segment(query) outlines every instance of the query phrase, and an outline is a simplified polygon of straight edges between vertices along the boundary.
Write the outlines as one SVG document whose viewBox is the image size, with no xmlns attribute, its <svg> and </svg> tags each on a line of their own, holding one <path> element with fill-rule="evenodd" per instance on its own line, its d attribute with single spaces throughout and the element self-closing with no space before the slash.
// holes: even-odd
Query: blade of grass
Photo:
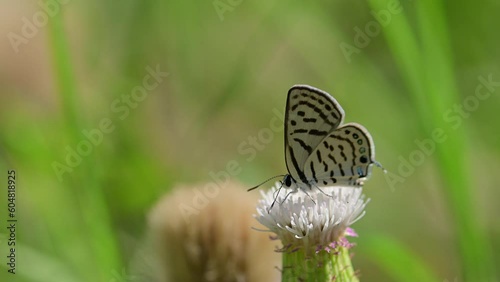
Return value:
<svg viewBox="0 0 500 282">
<path fill-rule="evenodd" d="M 436 282 L 442 281 L 442 279 L 438 279 L 426 263 L 420 260 L 417 255 L 413 253 L 400 243 L 394 238 L 390 238 L 379 235 L 377 236 L 372 236 L 363 239 L 362 246 L 360 246 L 367 255 L 382 269 L 389 275 L 391 276 L 394 281 L 409 282 L 417 281 Z"/>
<path fill-rule="evenodd" d="M 416 106 L 416 109 L 423 121 L 422 126 L 424 131 L 430 131 L 429 125 L 431 123 L 426 114 L 428 104 L 425 95 L 425 89 L 422 83 L 423 79 L 422 74 L 422 64 L 420 56 L 421 51 L 417 40 L 409 22 L 405 15 L 404 9 L 401 13 L 392 15 L 391 20 L 387 26 L 381 29 L 386 39 L 388 46 L 392 53 L 397 65 L 401 71 L 401 75 L 408 87 L 410 93 Z M 374 11 L 386 10 L 388 3 L 384 0 L 369 0 L 370 5 Z"/>
<path fill-rule="evenodd" d="M 418 26 L 420 31 L 422 47 L 419 51 L 415 35 L 404 16 L 395 19 L 383 32 L 416 104 L 422 126 L 426 133 L 430 134 L 432 128 L 442 128 L 448 135 L 447 143 L 437 147 L 439 165 L 449 200 L 450 209 L 454 216 L 463 272 L 466 281 L 489 281 L 493 273 L 485 235 L 475 220 L 475 209 L 471 201 L 472 195 L 465 157 L 465 130 L 462 126 L 454 130 L 443 118 L 443 114 L 458 101 L 459 95 L 455 85 L 451 52 L 451 47 L 448 39 L 444 12 L 440 1 L 426 1 L 416 2 Z M 370 3 L 377 11 L 385 8 L 386 2 L 379 0 L 371 0 Z"/>
<path fill-rule="evenodd" d="M 79 279 L 72 273 L 67 261 L 62 261 L 40 252 L 25 244 L 17 243 L 17 248 L 19 251 L 19 257 L 22 257 L 24 265 L 29 265 L 29 271 L 17 271 L 16 273 L 22 280 L 20 281 L 43 282 L 77 282 L 84 281 Z M 3 274 L 7 272 L 8 268 L 6 264 L 0 264 L 0 269 L 2 270 L 2 274 L 0 277 L 3 281 L 12 281 L 14 280 L 3 280 L 4 277 L 13 276 L 10 274 Z M 16 281 L 20 280 L 14 279 Z"/>
<path fill-rule="evenodd" d="M 95 169 L 91 162 L 91 154 L 66 178 L 66 189 L 72 189 L 77 194 L 85 224 L 82 231 L 90 233 L 89 240 L 91 247 L 89 257 L 95 269 L 80 269 L 88 278 L 103 281 L 108 281 L 113 270 L 121 270 L 120 255 L 115 241 L 110 218 L 103 193 L 97 179 Z M 50 49 L 51 48 L 54 71 L 54 76 L 62 104 L 63 114 L 66 124 L 67 135 L 70 146 L 75 146 L 82 138 L 79 130 L 82 130 L 77 99 L 78 92 L 71 62 L 70 53 L 64 28 L 63 10 L 50 20 L 48 25 Z"/>
<path fill-rule="evenodd" d="M 449 41 L 442 1 L 433 1 L 425 0 L 416 2 L 417 10 L 417 16 L 423 44 L 422 60 L 424 64 L 426 94 L 430 103 L 431 110 L 428 112 L 434 125 L 444 129 L 448 134 L 448 141 L 438 147 L 438 160 L 443 178 L 447 188 L 447 193 L 451 210 L 454 215 L 460 249 L 465 281 L 492 281 L 493 269 L 486 236 L 476 220 L 476 209 L 473 204 L 473 193 L 466 163 L 465 127 L 454 128 L 443 119 L 443 115 L 454 103 L 458 104 L 460 96 L 455 84 L 453 69 L 452 51 Z"/>
</svg>

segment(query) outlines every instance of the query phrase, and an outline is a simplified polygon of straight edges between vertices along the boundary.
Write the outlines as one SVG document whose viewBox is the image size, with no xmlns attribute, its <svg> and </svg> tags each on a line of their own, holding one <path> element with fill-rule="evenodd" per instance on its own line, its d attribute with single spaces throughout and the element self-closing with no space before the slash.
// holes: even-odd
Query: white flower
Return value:
<svg viewBox="0 0 500 282">
<path fill-rule="evenodd" d="M 321 248 L 338 244 L 343 241 L 347 228 L 365 214 L 364 209 L 369 200 L 365 200 L 361 187 L 330 187 L 314 188 L 306 193 L 299 189 L 295 192 L 289 193 L 294 189 L 281 189 L 277 198 L 276 193 L 282 184 L 278 182 L 269 192 L 261 192 L 263 197 L 258 201 L 256 219 L 279 237 L 285 249 L 293 250 L 299 248 L 303 248 L 308 252 L 315 251 Z M 276 202 L 272 208 L 273 203 L 276 198 Z"/>
</svg>

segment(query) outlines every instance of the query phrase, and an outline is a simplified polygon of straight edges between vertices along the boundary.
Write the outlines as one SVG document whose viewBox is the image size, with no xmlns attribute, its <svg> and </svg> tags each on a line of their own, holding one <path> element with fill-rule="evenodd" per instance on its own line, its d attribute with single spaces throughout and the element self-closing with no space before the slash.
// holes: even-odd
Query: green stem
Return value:
<svg viewBox="0 0 500 282">
<path fill-rule="evenodd" d="M 325 281 L 348 282 L 355 282 L 359 281 L 352 266 L 348 248 L 344 247 L 337 247 L 337 248 L 328 252 L 323 250 L 312 255 L 307 255 L 305 249 L 300 249 L 296 251 L 287 252 L 283 253 L 282 262 L 283 262 L 282 279 L 283 282 L 302 281 Z"/>
</svg>

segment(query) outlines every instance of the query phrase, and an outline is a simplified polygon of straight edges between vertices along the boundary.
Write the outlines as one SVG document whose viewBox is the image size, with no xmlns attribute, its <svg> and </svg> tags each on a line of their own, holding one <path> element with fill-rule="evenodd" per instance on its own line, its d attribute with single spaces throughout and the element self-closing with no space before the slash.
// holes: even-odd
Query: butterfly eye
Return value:
<svg viewBox="0 0 500 282">
<path fill-rule="evenodd" d="M 291 176 L 290 175 L 286 175 L 284 179 L 284 182 L 285 186 L 290 187 L 292 183 L 291 178 Z"/>
</svg>

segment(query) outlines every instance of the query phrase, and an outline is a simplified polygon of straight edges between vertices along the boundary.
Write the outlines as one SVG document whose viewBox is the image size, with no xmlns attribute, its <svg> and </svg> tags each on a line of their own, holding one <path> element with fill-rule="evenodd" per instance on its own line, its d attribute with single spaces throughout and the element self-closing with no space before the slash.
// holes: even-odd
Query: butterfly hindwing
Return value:
<svg viewBox="0 0 500 282">
<path fill-rule="evenodd" d="M 296 85 L 291 88 L 288 93 L 285 118 L 285 156 L 287 168 L 291 176 L 297 181 L 308 183 L 309 180 L 304 173 L 304 168 L 307 160 L 320 145 L 321 141 L 337 129 L 343 121 L 344 115 L 344 111 L 337 101 L 327 93 L 315 88 L 304 85 Z"/>
<path fill-rule="evenodd" d="M 326 136 L 310 155 L 306 161 L 304 168 L 304 174 L 306 179 L 317 186 L 348 185 L 359 185 L 371 174 L 371 164 L 375 162 L 373 142 L 371 136 L 363 126 L 355 123 L 348 123 L 336 129 Z"/>
</svg>

